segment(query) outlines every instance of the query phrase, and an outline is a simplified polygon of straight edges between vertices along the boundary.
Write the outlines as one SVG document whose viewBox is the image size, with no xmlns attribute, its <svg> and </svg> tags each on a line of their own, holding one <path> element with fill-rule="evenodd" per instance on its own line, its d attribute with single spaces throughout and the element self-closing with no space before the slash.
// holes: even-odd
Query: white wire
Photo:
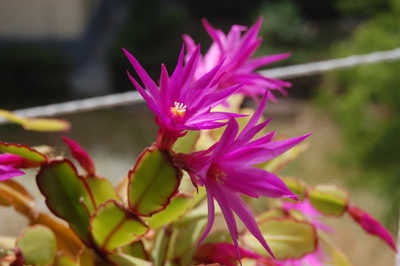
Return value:
<svg viewBox="0 0 400 266">
<path fill-rule="evenodd" d="M 318 62 L 297 65 L 258 71 L 264 76 L 274 78 L 289 78 L 312 75 L 332 70 L 354 67 L 359 65 L 376 63 L 388 61 L 400 60 L 400 48 L 398 48 L 393 50 L 381 52 L 376 52 L 363 55 L 354 55 L 349 57 Z M 133 104 L 143 102 L 143 99 L 137 91 L 131 91 L 133 92 L 128 92 L 95 97 L 82 100 L 78 100 L 67 102 L 17 110 L 12 112 L 25 117 L 50 117 L 69 114 L 113 107 Z M 0 124 L 8 123 L 8 121 L 0 117 Z"/>
</svg>

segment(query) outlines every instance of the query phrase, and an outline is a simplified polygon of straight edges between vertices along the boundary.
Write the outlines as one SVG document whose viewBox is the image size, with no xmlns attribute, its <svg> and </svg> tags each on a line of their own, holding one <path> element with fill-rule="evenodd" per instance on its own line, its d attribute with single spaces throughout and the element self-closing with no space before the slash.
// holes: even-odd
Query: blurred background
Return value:
<svg viewBox="0 0 400 266">
<path fill-rule="evenodd" d="M 182 45 L 182 34 L 189 34 L 196 42 L 202 44 L 202 53 L 206 52 L 212 41 L 201 25 L 201 18 L 207 18 L 211 24 L 227 33 L 233 24 L 252 25 L 261 14 L 264 18 L 260 34 L 264 41 L 255 56 L 290 52 L 294 54 L 288 59 L 272 64 L 269 68 L 311 62 L 392 49 L 400 46 L 400 0 L 301 0 L 246 0 L 206 0 L 200 1 L 154 0 L 0 0 L 0 108 L 11 110 L 134 90 L 126 74 L 126 69 L 135 72 L 120 48 L 123 47 L 136 57 L 154 80 L 158 80 L 161 62 L 165 64 L 171 74 L 174 68 Z M 377 217 L 396 234 L 400 199 L 400 89 L 400 62 L 389 62 L 287 80 L 293 83 L 288 99 L 276 94 L 280 99 L 279 103 L 268 103 L 266 116 L 275 116 L 269 129 L 294 136 L 314 132 L 308 141 L 310 148 L 281 173 L 302 178 L 311 185 L 323 182 L 332 182 L 348 187 L 352 193 L 352 201 Z M 72 130 L 65 134 L 80 143 L 94 158 L 99 173 L 117 182 L 134 164 L 141 151 L 155 141 L 157 128 L 152 115 L 144 103 L 128 106 L 64 116 L 72 125 Z M 393 262 L 394 254 L 377 238 L 367 236 L 346 217 L 342 222 L 334 218 L 327 221 L 337 227 L 338 235 L 335 239 L 355 265 L 388 265 Z M 60 153 L 66 151 L 60 137 L 62 133 L 37 133 L 24 131 L 16 124 L 1 125 L 0 140 L 34 145 L 47 144 L 60 148 Z M 17 235 L 27 222 L 10 209 L 0 208 L 1 225 L 0 235 Z M 18 179 L 34 189 L 34 171 Z M 35 190 L 34 195 L 40 198 L 40 193 Z"/>
</svg>

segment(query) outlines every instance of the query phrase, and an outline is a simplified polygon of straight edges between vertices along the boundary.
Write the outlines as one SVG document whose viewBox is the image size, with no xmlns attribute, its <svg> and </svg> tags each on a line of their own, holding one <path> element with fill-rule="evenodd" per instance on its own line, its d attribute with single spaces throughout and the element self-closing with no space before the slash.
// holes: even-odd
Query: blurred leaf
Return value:
<svg viewBox="0 0 400 266">
<path fill-rule="evenodd" d="M 343 214 L 346 209 L 349 202 L 349 192 L 346 190 L 335 185 L 329 184 L 321 184 L 311 188 L 308 192 L 308 197 L 310 202 L 315 209 L 325 214 L 339 216 Z"/>
<path fill-rule="evenodd" d="M 173 261 L 179 261 L 180 265 L 187 265 L 192 259 L 201 236 L 205 227 L 207 223 L 207 219 L 203 218 L 191 223 L 186 226 L 177 228 L 174 229 L 171 237 L 170 246 L 168 254 L 168 260 Z"/>
<path fill-rule="evenodd" d="M 107 256 L 111 261 L 117 265 L 122 266 L 153 266 L 153 263 L 148 261 L 133 257 L 126 254 L 120 253 L 113 253 L 115 254 L 110 254 Z"/>
<path fill-rule="evenodd" d="M 307 184 L 303 181 L 302 180 L 290 177 L 286 177 L 280 176 L 280 177 L 282 180 L 292 192 L 293 194 L 298 196 L 297 198 L 301 201 L 303 200 L 307 192 Z M 286 199 L 289 200 L 293 202 L 295 201 L 291 199 Z"/>
<path fill-rule="evenodd" d="M 79 266 L 74 256 L 72 256 L 69 252 L 62 250 L 64 251 L 57 252 L 57 255 L 55 261 L 54 266 Z"/>
<path fill-rule="evenodd" d="M 92 216 L 90 229 L 95 243 L 102 251 L 109 251 L 121 246 L 126 245 L 138 239 L 146 233 L 148 232 L 148 227 L 136 216 L 127 211 L 114 200 L 110 200 L 100 206 Z"/>
<path fill-rule="evenodd" d="M 264 164 L 262 164 L 262 168 L 263 168 L 269 172 L 276 174 L 277 173 L 284 168 L 287 164 L 295 159 L 302 153 L 308 149 L 308 144 L 306 143 L 301 143 L 287 151 L 281 155 L 271 160 Z"/>
<path fill-rule="evenodd" d="M 86 180 L 87 183 L 94 198 L 94 199 L 96 206 L 98 206 L 108 200 L 113 199 L 119 202 L 120 202 L 120 200 L 116 193 L 115 189 L 114 188 L 108 179 L 103 178 L 95 176 L 87 176 L 85 180 Z"/>
<path fill-rule="evenodd" d="M 156 148 L 146 149 L 140 156 L 133 170 L 129 171 L 129 178 L 130 178 L 128 194 L 129 206 L 129 210 L 134 213 L 143 216 L 150 216 L 166 208 L 172 197 L 178 190 L 180 182 L 182 176 L 182 172 L 173 166 L 166 152 L 160 150 Z"/>
<path fill-rule="evenodd" d="M 122 249 L 123 253 L 124 253 L 131 256 L 145 260 L 149 261 L 149 255 L 144 246 L 143 242 L 140 240 L 123 247 Z"/>
<path fill-rule="evenodd" d="M 90 215 L 95 211 L 95 203 L 85 179 L 78 175 L 76 170 L 72 163 L 67 159 L 60 161 L 52 161 L 42 167 L 37 176 L 36 179 L 38 186 L 41 192 L 46 198 L 46 203 L 49 208 L 54 214 L 68 222 L 72 228 L 80 237 L 86 245 L 90 245 L 91 239 L 89 229 L 89 221 Z"/>
<path fill-rule="evenodd" d="M 185 214 L 190 205 L 193 200 L 193 196 L 181 193 L 179 193 L 171 199 L 171 203 L 167 207 L 167 208 L 162 211 L 155 214 L 150 218 L 146 219 L 147 223 L 149 224 L 150 228 L 155 229 L 172 222 L 178 219 Z"/>
<path fill-rule="evenodd" d="M 56 239 L 54 233 L 48 228 L 44 226 L 37 225 L 32 227 L 26 228 L 21 235 L 17 240 L 16 246 L 20 249 L 23 257 L 26 264 L 39 265 L 52 265 L 54 261 L 56 253 L 57 248 L 56 243 Z"/>
<path fill-rule="evenodd" d="M 44 213 L 39 213 L 35 218 L 31 220 L 30 225 L 44 225 L 51 229 L 54 233 L 56 237 L 58 250 L 67 250 L 76 256 L 84 244 L 82 242 L 73 230 L 65 224 L 61 223 L 48 215 Z"/>
<path fill-rule="evenodd" d="M 89 248 L 84 247 L 79 253 L 78 257 L 79 265 L 82 266 L 115 266 L 114 264 L 105 260 L 98 256 L 94 250 Z M 124 266 L 122 265 L 117 265 L 120 266 Z"/>
<path fill-rule="evenodd" d="M 276 258 L 280 260 L 300 258 L 307 254 L 315 251 L 317 244 L 317 236 L 316 231 L 312 224 L 304 221 L 298 221 L 289 217 L 287 218 L 271 218 L 258 223 L 261 232 Z M 260 255 L 266 257 L 271 257 L 267 251 L 249 231 L 246 230 L 242 238 L 244 245 Z"/>
<path fill-rule="evenodd" d="M 348 260 L 346 257 L 340 250 L 336 249 L 331 249 L 332 263 L 333 266 L 352 266 L 352 265 Z"/>
<path fill-rule="evenodd" d="M 39 164 L 46 162 L 47 160 L 46 156 L 31 148 L 25 145 L 21 144 L 16 144 L 10 143 L 0 142 L 0 149 L 4 152 L 17 155 L 34 162 L 41 163 Z"/>
<path fill-rule="evenodd" d="M 4 236 L 0 236 L 0 246 L 1 248 L 13 250 L 15 246 L 17 239 L 16 237 Z"/>
<path fill-rule="evenodd" d="M 167 256 L 171 235 L 172 232 L 167 228 L 160 228 L 156 233 L 154 240 L 154 246 L 151 252 L 152 258 L 153 258 L 154 266 L 164 266 L 167 258 Z"/>
<path fill-rule="evenodd" d="M 9 111 L 3 110 L 0 109 L 0 116 L 15 123 L 22 125 L 24 129 L 28 130 L 52 132 L 57 131 L 66 131 L 70 129 L 70 125 L 67 121 L 58 119 L 31 118 L 26 118 L 13 113 Z"/>
<path fill-rule="evenodd" d="M 176 152 L 177 153 L 188 153 L 193 151 L 194 147 L 195 144 L 199 137 L 200 133 L 200 131 L 188 131 L 188 132 L 184 137 L 178 138 L 178 139 L 173 146 L 172 150 Z"/>
<path fill-rule="evenodd" d="M 262 213 L 262 214 L 257 217 L 257 223 L 261 223 L 266 220 L 272 218 L 281 218 L 285 217 L 286 214 L 285 213 L 282 209 L 272 209 L 267 211 Z"/>
</svg>

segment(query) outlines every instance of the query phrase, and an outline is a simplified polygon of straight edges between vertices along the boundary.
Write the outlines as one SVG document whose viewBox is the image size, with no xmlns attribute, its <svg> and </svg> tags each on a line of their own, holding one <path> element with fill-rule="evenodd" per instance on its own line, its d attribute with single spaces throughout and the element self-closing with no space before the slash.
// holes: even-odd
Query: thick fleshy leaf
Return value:
<svg viewBox="0 0 400 266">
<path fill-rule="evenodd" d="M 123 247 L 122 249 L 123 253 L 134 257 L 149 261 L 149 255 L 145 248 L 142 240 L 139 240 L 135 242 Z"/>
<path fill-rule="evenodd" d="M 63 251 L 58 252 L 55 261 L 54 266 L 79 266 L 79 265 L 74 256 L 73 256 L 67 251 L 63 250 Z"/>
<path fill-rule="evenodd" d="M 17 144 L 2 142 L 0 142 L 0 148 L 3 152 L 17 155 L 34 162 L 37 162 L 38 164 L 39 165 L 46 162 L 47 160 L 46 156 L 35 150 L 34 149 L 22 144 Z"/>
<path fill-rule="evenodd" d="M 115 254 L 110 254 L 107 256 L 111 262 L 112 261 L 115 265 L 124 266 L 153 266 L 153 263 L 149 261 L 148 261 L 138 258 L 126 254 L 120 253 L 113 253 Z"/>
<path fill-rule="evenodd" d="M 52 161 L 42 167 L 37 176 L 36 179 L 38 186 L 41 192 L 46 198 L 46 203 L 50 210 L 57 216 L 67 221 L 73 229 L 87 245 L 90 245 L 90 238 L 89 225 L 90 215 L 95 211 L 95 202 L 88 185 L 85 179 L 78 175 L 76 170 L 72 163 L 67 159 L 60 161 Z"/>
<path fill-rule="evenodd" d="M 194 222 L 190 223 L 185 226 L 174 228 L 171 238 L 169 249 L 168 258 L 169 261 L 180 261 L 181 265 L 188 265 L 189 262 L 192 261 L 194 254 L 200 238 L 207 223 L 206 216 Z"/>
<path fill-rule="evenodd" d="M 129 210 L 134 213 L 143 216 L 150 216 L 166 208 L 172 197 L 177 192 L 182 175 L 181 171 L 173 166 L 166 152 L 160 150 L 156 148 L 145 149 L 145 150 L 140 156 L 133 170 L 129 172 L 128 200 L 129 206 Z"/>
<path fill-rule="evenodd" d="M 162 211 L 155 214 L 150 218 L 146 219 L 146 222 L 149 224 L 150 228 L 155 229 L 172 222 L 178 219 L 185 214 L 190 205 L 193 200 L 193 196 L 181 193 L 178 194 L 171 199 L 171 203 L 167 207 L 167 208 Z"/>
<path fill-rule="evenodd" d="M 303 181 L 295 178 L 289 177 L 283 176 L 285 177 L 280 176 L 281 179 L 292 192 L 293 194 L 297 196 L 297 198 L 302 202 L 307 192 L 307 184 Z M 295 200 L 290 199 L 286 199 L 293 202 Z"/>
<path fill-rule="evenodd" d="M 332 184 L 321 184 L 311 188 L 308 192 L 308 197 L 310 202 L 315 209 L 325 214 L 339 216 L 343 214 L 347 207 L 349 202 L 349 192 L 342 188 Z"/>
<path fill-rule="evenodd" d="M 115 264 L 105 260 L 98 255 L 97 254 L 94 250 L 86 247 L 83 247 L 79 253 L 78 256 L 79 265 L 82 266 L 115 266 Z M 121 266 L 123 265 L 119 265 L 117 266 Z"/>
<path fill-rule="evenodd" d="M 113 186 L 109 180 L 107 179 L 95 176 L 88 176 L 87 178 L 86 176 L 86 181 L 90 189 L 92 194 L 95 201 L 96 206 L 98 206 L 108 200 L 113 199 L 117 201 L 121 201 L 120 200 Z"/>
<path fill-rule="evenodd" d="M 40 265 L 52 265 L 54 261 L 57 249 L 56 243 L 56 239 L 54 233 L 48 228 L 44 226 L 34 226 L 28 228 L 24 230 L 22 234 L 18 239 L 16 245 L 21 252 L 24 259 L 25 264 Z"/>
<path fill-rule="evenodd" d="M 332 249 L 331 251 L 332 263 L 333 266 L 352 266 L 352 265 L 348 260 L 346 257 L 340 250 L 336 249 Z"/>
<path fill-rule="evenodd" d="M 315 251 L 317 244 L 317 236 L 316 231 L 312 224 L 304 221 L 298 221 L 292 218 L 278 218 L 276 219 L 272 218 L 259 222 L 259 227 L 265 239 L 272 251 L 276 259 L 283 260 L 290 258 L 294 259 L 296 258 L 300 258 L 306 254 Z M 246 230 L 242 238 L 244 245 L 254 251 L 258 254 L 265 257 L 270 257 L 268 251 L 264 249 L 257 239 L 254 238 L 250 232 Z"/>
<path fill-rule="evenodd" d="M 53 131 L 65 131 L 69 130 L 71 126 L 67 121 L 58 119 L 54 119 L 32 118 L 26 118 L 18 115 L 9 111 L 3 110 L 0 109 L 0 116 L 8 120 L 21 125 L 27 130 L 42 131 L 52 132 Z"/>
<path fill-rule="evenodd" d="M 121 246 L 126 245 L 138 239 L 146 233 L 148 232 L 148 227 L 136 216 L 130 213 L 126 210 L 114 200 L 110 200 L 100 206 L 92 216 L 90 229 L 95 243 L 101 250 L 109 251 Z"/>
<path fill-rule="evenodd" d="M 95 167 L 93 162 L 91 158 L 86 151 L 82 149 L 78 143 L 64 136 L 62 138 L 65 143 L 67 144 L 70 149 L 71 154 L 73 158 L 77 160 L 81 166 L 85 169 L 89 176 L 94 175 L 95 175 Z"/>
</svg>

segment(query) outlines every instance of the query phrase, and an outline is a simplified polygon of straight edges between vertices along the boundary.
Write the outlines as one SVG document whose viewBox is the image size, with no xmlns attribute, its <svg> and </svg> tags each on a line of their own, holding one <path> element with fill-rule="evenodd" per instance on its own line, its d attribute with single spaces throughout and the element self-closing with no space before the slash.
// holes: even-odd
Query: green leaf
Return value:
<svg viewBox="0 0 400 266">
<path fill-rule="evenodd" d="M 143 243 L 142 240 L 139 240 L 135 242 L 123 247 L 122 249 L 123 253 L 131 256 L 145 260 L 149 260 L 149 255 L 145 248 Z"/>
<path fill-rule="evenodd" d="M 312 224 L 304 221 L 298 221 L 292 218 L 270 218 L 259 223 L 259 227 L 267 243 L 271 249 L 275 257 L 280 260 L 299 258 L 307 254 L 315 251 L 317 244 L 317 236 L 316 231 Z M 250 232 L 246 230 L 242 238 L 244 245 L 264 257 L 270 257 L 269 253 L 262 246 L 254 236 Z"/>
<path fill-rule="evenodd" d="M 146 219 L 146 222 L 149 224 L 150 228 L 155 229 L 172 222 L 178 219 L 185 214 L 190 205 L 194 198 L 190 195 L 184 194 L 179 193 L 179 194 L 173 197 L 170 204 L 168 205 L 166 209 L 153 215 L 151 218 Z"/>
<path fill-rule="evenodd" d="M 114 265 L 125 266 L 153 266 L 153 263 L 149 261 L 144 260 L 130 256 L 126 254 L 120 253 L 116 253 L 112 254 L 109 254 L 108 256 L 109 260 L 116 264 Z"/>
<path fill-rule="evenodd" d="M 349 200 L 349 192 L 342 188 L 332 184 L 321 184 L 314 187 L 308 191 L 308 195 L 310 202 L 314 208 L 321 212 L 325 214 L 339 216 L 343 214 L 347 207 Z"/>
<path fill-rule="evenodd" d="M 111 199 L 113 199 L 120 202 L 120 200 L 116 193 L 116 192 L 113 186 L 108 179 L 102 178 L 95 176 L 88 176 L 87 178 L 86 176 L 86 181 L 91 191 L 95 201 L 96 206 L 98 206 L 103 203 Z"/>
<path fill-rule="evenodd" d="M 10 143 L 0 142 L 0 148 L 3 152 L 12 154 L 20 156 L 31 161 L 33 161 L 39 163 L 43 163 L 47 161 L 47 160 L 46 156 L 42 154 L 35 150 L 34 149 L 22 144 L 16 144 Z"/>
<path fill-rule="evenodd" d="M 74 256 L 73 256 L 68 252 L 63 250 L 63 251 L 58 252 L 55 261 L 54 266 L 79 266 Z"/>
<path fill-rule="evenodd" d="M 178 139 L 174 144 L 172 150 L 173 150 L 177 153 L 188 153 L 193 151 L 194 147 L 195 144 L 200 135 L 200 131 L 188 131 L 188 132 L 184 137 L 178 138 Z"/>
<path fill-rule="evenodd" d="M 148 232 L 148 227 L 136 216 L 130 213 L 114 200 L 110 200 L 100 206 L 92 216 L 90 229 L 95 243 L 101 250 L 109 251 L 121 246 L 123 246 L 135 241 Z"/>
<path fill-rule="evenodd" d="M 85 179 L 78 175 L 76 170 L 72 163 L 67 159 L 60 161 L 52 161 L 42 167 L 37 176 L 36 179 L 38 186 L 41 192 L 46 198 L 46 203 L 50 210 L 57 216 L 67 221 L 73 229 L 87 245 L 90 245 L 90 234 L 89 229 L 90 221 L 90 215 L 95 211 L 95 203 Z"/>
<path fill-rule="evenodd" d="M 40 265 L 52 265 L 54 261 L 56 253 L 57 248 L 56 243 L 56 239 L 54 234 L 51 230 L 46 227 L 37 225 L 37 226 L 30 227 L 24 230 L 22 234 L 18 239 L 16 245 L 21 251 L 25 264 Z"/>
<path fill-rule="evenodd" d="M 129 210 L 134 213 L 143 216 L 150 216 L 166 208 L 172 197 L 177 192 L 180 182 L 182 176 L 182 172 L 173 166 L 167 153 L 156 148 L 145 149 L 145 150 L 140 156 L 133 170 L 129 172 L 128 198 Z"/>
<path fill-rule="evenodd" d="M 66 131 L 70 129 L 70 125 L 67 121 L 58 119 L 54 119 L 32 118 L 26 118 L 18 115 L 9 111 L 0 109 L 0 116 L 8 120 L 21 125 L 27 130 L 42 131 L 52 132 L 55 131 Z"/>
<path fill-rule="evenodd" d="M 169 244 L 172 232 L 168 229 L 164 228 L 161 228 L 157 231 L 154 242 L 154 246 L 151 252 L 152 258 L 153 258 L 154 266 L 161 266 L 165 265 L 165 262 L 167 258 L 168 249 L 170 246 Z"/>
<path fill-rule="evenodd" d="M 307 184 L 303 181 L 295 178 L 287 177 L 280 177 L 282 180 L 292 192 L 294 195 L 298 195 L 298 199 L 301 201 L 303 200 L 307 192 Z M 285 200 L 289 200 L 292 202 L 296 202 L 292 199 L 287 199 Z"/>
</svg>

